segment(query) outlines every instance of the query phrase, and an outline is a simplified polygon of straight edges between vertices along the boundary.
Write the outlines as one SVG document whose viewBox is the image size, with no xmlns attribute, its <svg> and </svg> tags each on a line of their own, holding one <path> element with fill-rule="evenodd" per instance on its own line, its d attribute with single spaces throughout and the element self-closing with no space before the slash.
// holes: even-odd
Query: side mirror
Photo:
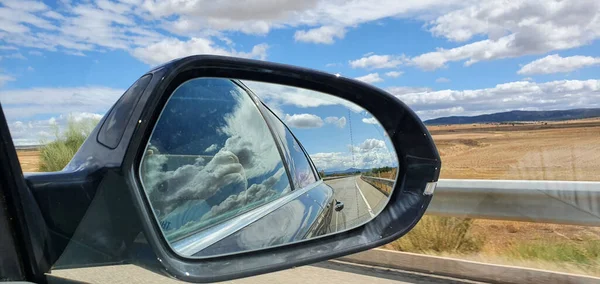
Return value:
<svg viewBox="0 0 600 284">
<path fill-rule="evenodd" d="M 431 199 L 440 171 L 440 158 L 430 134 L 415 113 L 397 98 L 373 86 L 340 76 L 302 68 L 259 61 L 217 56 L 192 56 L 170 62 L 151 71 L 135 83 L 112 108 L 63 172 L 25 176 L 35 195 L 50 231 L 48 261 L 55 267 L 74 267 L 94 263 L 133 263 L 159 273 L 189 282 L 214 282 L 266 273 L 343 256 L 384 245 L 406 234 L 422 217 Z M 318 115 L 289 115 L 291 111 L 306 112 L 319 105 Z M 385 169 L 387 176 L 375 175 L 373 168 Z M 316 117 L 317 128 L 309 129 Z"/>
<path fill-rule="evenodd" d="M 415 113 L 399 100 L 384 91 L 354 80 L 326 73 L 284 65 L 251 60 L 213 56 L 193 56 L 171 62 L 153 71 L 153 78 L 161 79 L 152 89 L 137 128 L 127 151 L 124 167 L 130 169 L 126 173 L 139 213 L 142 217 L 146 237 L 161 264 L 162 272 L 187 281 L 218 281 L 264 273 L 334 258 L 383 245 L 404 235 L 419 221 L 433 195 L 424 190 L 438 179 L 441 164 L 437 150 L 427 130 Z M 285 167 L 286 154 L 297 163 L 299 158 L 287 153 L 295 149 L 276 147 L 285 143 L 284 129 L 276 130 L 275 122 L 260 128 L 252 116 L 264 116 L 267 123 L 271 119 L 261 105 L 268 96 L 277 96 L 282 102 L 301 92 L 306 92 L 305 104 L 323 99 L 310 94 L 323 94 L 340 104 L 358 108 L 373 117 L 384 132 L 395 155 L 397 171 L 396 182 L 386 202 L 366 220 L 344 230 L 328 233 L 316 233 L 309 237 L 280 240 L 288 237 L 284 224 L 270 214 L 290 203 L 307 204 L 300 198 L 313 192 L 299 190 L 319 184 L 312 180 L 292 188 L 292 192 L 286 195 L 286 184 L 299 178 L 289 171 L 285 182 L 272 182 L 273 195 L 261 199 L 248 196 L 249 184 L 239 175 L 243 170 L 246 175 L 256 178 L 265 173 L 274 176 Z M 239 123 L 225 126 L 238 130 L 224 129 L 209 132 L 217 136 L 217 147 L 221 149 L 212 157 L 192 157 L 187 166 L 174 168 L 183 162 L 170 159 L 158 172 L 144 171 L 158 162 L 144 155 L 148 149 L 162 148 L 167 149 L 176 133 L 168 130 L 176 125 L 165 121 L 192 111 L 201 116 L 211 109 L 218 112 L 222 109 L 230 109 L 219 117 L 228 122 L 221 123 L 208 117 L 204 120 L 209 127 L 223 126 L 228 123 Z M 198 222 L 182 221 L 177 230 L 170 230 L 162 217 L 187 206 L 181 204 L 193 199 L 209 200 L 216 191 L 239 192 L 230 196 L 232 207 L 211 213 L 227 199 L 212 200 L 212 211 L 196 218 Z M 196 174 L 198 170 L 209 168 L 206 175 L 198 175 L 186 183 L 176 176 L 165 185 L 156 184 L 153 174 L 164 173 L 164 167 Z M 258 156 L 272 155 L 274 160 L 282 159 L 283 163 L 262 163 L 252 159 L 249 152 L 268 149 Z M 187 147 L 207 137 L 204 125 L 196 125 L 198 136 L 174 147 Z M 265 238 L 278 240 L 263 246 L 252 246 L 245 249 L 240 242 L 249 238 L 259 238 L 258 243 Z M 241 230 L 260 222 L 261 218 L 269 221 L 247 230 L 255 233 L 270 227 L 269 235 L 234 235 Z M 190 107 L 192 95 L 204 98 L 205 105 L 215 106 L 196 110 Z M 306 221 L 307 210 L 291 211 L 291 218 L 283 222 Z M 213 179 L 219 170 L 210 163 L 215 160 L 226 165 L 224 179 Z M 220 242 L 228 243 L 207 253 L 201 252 Z M 343 213 L 343 204 L 337 203 L 334 211 Z M 235 202 L 242 197 L 253 201 Z M 307 169 L 314 171 L 314 165 L 306 164 Z M 248 146 L 246 150 L 236 149 L 241 145 Z M 195 204 L 199 211 L 205 205 Z M 241 191 L 234 189 L 243 183 Z M 264 186 L 265 180 L 256 182 Z M 175 102 L 175 95 L 181 100 Z"/>
<path fill-rule="evenodd" d="M 336 200 L 335 205 L 335 211 L 339 212 L 340 211 L 344 209 L 344 203 Z"/>
</svg>

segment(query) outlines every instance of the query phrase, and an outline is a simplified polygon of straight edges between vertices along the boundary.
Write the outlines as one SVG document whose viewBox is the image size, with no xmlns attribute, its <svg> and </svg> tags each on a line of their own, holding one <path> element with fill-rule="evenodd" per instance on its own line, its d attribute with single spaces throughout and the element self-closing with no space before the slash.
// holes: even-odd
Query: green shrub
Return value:
<svg viewBox="0 0 600 284">
<path fill-rule="evenodd" d="M 55 134 L 55 140 L 47 143 L 42 142 L 43 146 L 40 151 L 40 172 L 61 171 L 69 162 L 97 124 L 99 121 L 95 119 L 83 119 L 78 121 L 69 116 L 67 123 L 67 129 L 61 132 L 57 125 L 54 130 Z"/>
<path fill-rule="evenodd" d="M 541 260 L 553 262 L 566 262 L 578 264 L 592 265 L 596 265 L 600 263 L 600 240 L 588 240 L 584 241 L 565 241 L 555 242 L 544 241 L 528 242 L 515 244 L 509 252 L 509 255 L 513 257 L 532 260 Z"/>
<path fill-rule="evenodd" d="M 483 238 L 473 235 L 469 233 L 473 223 L 473 219 L 467 219 L 450 217 L 428 216 L 424 216 L 414 228 L 407 234 L 391 244 L 394 249 L 402 251 L 421 253 L 425 252 L 446 253 L 471 253 L 480 251 L 483 245 Z"/>
</svg>

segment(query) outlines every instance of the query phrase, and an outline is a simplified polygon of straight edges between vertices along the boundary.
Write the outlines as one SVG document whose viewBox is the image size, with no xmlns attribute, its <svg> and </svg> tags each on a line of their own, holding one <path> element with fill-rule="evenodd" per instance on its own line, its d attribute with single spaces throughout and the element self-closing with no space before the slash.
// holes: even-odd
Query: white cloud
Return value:
<svg viewBox="0 0 600 284">
<path fill-rule="evenodd" d="M 16 53 L 14 53 L 7 55 L 0 56 L 0 58 L 2 58 L 17 59 L 24 60 L 28 59 L 19 52 Z"/>
<path fill-rule="evenodd" d="M 28 54 L 38 56 L 42 56 L 43 54 L 42 52 L 34 50 L 35 51 L 29 51 Z"/>
<path fill-rule="evenodd" d="M 48 18 L 58 20 L 62 20 L 66 18 L 58 12 L 49 10 L 49 11 L 44 12 L 43 15 Z"/>
<path fill-rule="evenodd" d="M 333 124 L 339 128 L 344 128 L 347 122 L 345 117 L 338 117 L 340 118 L 333 116 L 329 117 L 326 117 L 325 120 L 326 123 Z"/>
<path fill-rule="evenodd" d="M 169 38 L 145 47 L 136 48 L 132 53 L 135 57 L 148 64 L 152 65 L 156 65 L 164 63 L 174 59 L 197 54 L 209 54 L 233 56 L 252 58 L 265 59 L 268 45 L 262 44 L 255 45 L 249 52 L 241 52 L 216 46 L 212 40 L 201 38 L 192 38 L 187 41 L 183 41 L 173 38 Z"/>
<path fill-rule="evenodd" d="M 382 140 L 371 138 L 369 138 L 359 145 L 359 149 L 362 151 L 370 151 L 379 148 L 385 148 L 386 146 L 384 141 Z"/>
<path fill-rule="evenodd" d="M 28 66 L 27 69 L 27 71 L 34 71 L 35 70 L 32 66 Z"/>
<path fill-rule="evenodd" d="M 427 89 L 395 87 L 386 89 L 392 94 L 418 112 L 422 119 L 428 119 L 448 114 L 457 115 L 473 115 L 523 109 L 532 110 L 544 110 L 600 107 L 600 80 L 560 80 L 541 83 L 526 81 L 519 81 L 500 84 L 490 88 L 465 90 L 446 90 L 432 91 Z"/>
<path fill-rule="evenodd" d="M 266 201 L 279 193 L 273 189 L 275 185 L 285 173 L 285 169 L 282 167 L 272 176 L 264 180 L 259 184 L 253 184 L 243 191 L 238 194 L 229 196 L 229 197 L 219 204 L 212 207 L 200 220 L 204 220 L 239 208 L 244 208 L 244 206 L 261 201 Z"/>
<path fill-rule="evenodd" d="M 292 115 L 286 114 L 285 118 L 283 119 L 288 127 L 301 128 L 317 128 L 322 127 L 324 123 L 322 119 L 318 116 L 311 114 L 303 113 L 305 114 L 294 114 Z"/>
<path fill-rule="evenodd" d="M 327 26 L 323 26 L 321 27 L 308 30 L 300 30 L 295 32 L 294 37 L 296 41 L 306 42 L 320 44 L 330 44 L 334 43 L 335 39 L 340 39 L 344 38 L 345 33 L 345 29 L 341 27 Z"/>
<path fill-rule="evenodd" d="M 220 151 L 229 151 L 235 155 L 244 169 L 245 175 L 249 178 L 260 176 L 272 171 L 282 162 L 273 139 L 265 139 L 265 137 L 271 137 L 271 133 L 264 120 L 248 96 L 236 96 L 238 102 L 233 112 L 225 116 L 226 126 L 220 129 L 221 132 L 229 137 L 226 141 L 224 146 Z"/>
<path fill-rule="evenodd" d="M 102 87 L 73 87 L 71 88 L 39 88 L 23 89 L 0 91 L 0 101 L 3 105 L 3 109 L 8 119 L 17 119 L 31 117 L 38 115 L 47 115 L 64 114 L 80 112 L 99 113 L 105 113 L 123 93 L 124 90 Z"/>
<path fill-rule="evenodd" d="M 356 168 L 367 169 L 377 167 L 397 165 L 397 157 L 387 147 L 385 141 L 373 138 L 369 138 L 360 144 L 354 146 L 348 145 L 349 151 L 347 152 L 324 152 L 309 154 L 318 169 L 326 170 L 342 170 L 350 168 Z"/>
<path fill-rule="evenodd" d="M 26 118 L 22 120 L 15 120 L 9 119 L 9 127 L 13 141 L 17 145 L 38 145 L 55 139 L 55 133 L 66 130 L 69 119 L 77 122 L 96 123 L 101 119 L 102 115 L 95 113 L 86 113 L 76 112 L 66 115 L 60 115 L 42 120 Z"/>
<path fill-rule="evenodd" d="M 364 76 L 356 77 L 355 79 L 363 82 L 371 84 L 373 83 L 382 82 L 383 80 L 379 75 L 379 73 L 371 73 Z"/>
<path fill-rule="evenodd" d="M 204 150 L 204 152 L 209 153 L 214 152 L 218 149 L 218 145 L 217 144 L 213 144 L 211 145 Z"/>
<path fill-rule="evenodd" d="M 582 56 L 578 56 L 562 57 L 557 54 L 552 54 L 529 63 L 523 66 L 517 73 L 523 75 L 549 74 L 556 73 L 568 73 L 582 68 L 596 65 L 600 65 L 600 57 Z"/>
<path fill-rule="evenodd" d="M 402 75 L 404 73 L 401 71 L 389 71 L 391 72 L 387 72 L 384 74 L 388 77 L 396 78 Z"/>
<path fill-rule="evenodd" d="M 444 14 L 429 22 L 429 29 L 434 35 L 441 36 L 454 41 L 465 41 L 477 36 L 487 36 L 487 39 L 473 42 L 459 47 L 448 49 L 440 48 L 436 51 L 423 54 L 412 58 L 412 63 L 425 70 L 433 70 L 446 66 L 446 62 L 465 61 L 466 66 L 482 61 L 516 57 L 534 54 L 542 54 L 550 51 L 569 49 L 589 44 L 600 36 L 600 2 L 591 0 L 587 1 L 532 1 L 482 1 Z"/>
<path fill-rule="evenodd" d="M 379 122 L 373 117 L 369 117 L 371 118 L 363 118 L 362 121 L 363 123 L 370 124 L 379 125 Z"/>
<path fill-rule="evenodd" d="M 0 50 L 18 50 L 18 48 L 14 46 L 10 46 L 0 45 Z"/>
<path fill-rule="evenodd" d="M 422 118 L 443 117 L 460 115 L 464 115 L 465 111 L 466 110 L 462 107 L 458 106 L 459 107 L 453 107 L 441 109 L 428 110 L 422 111 L 416 111 L 417 115 Z M 483 114 L 480 112 L 474 112 L 473 115 L 479 114 Z"/>
<path fill-rule="evenodd" d="M 446 83 L 450 82 L 450 79 L 444 77 L 440 77 L 436 79 L 435 82 L 438 83 Z"/>
<path fill-rule="evenodd" d="M 16 79 L 13 77 L 8 75 L 2 74 L 0 74 L 0 87 L 4 85 L 7 82 L 13 81 Z M 0 102 L 2 102 L 2 98 L 0 95 Z"/>
<path fill-rule="evenodd" d="M 129 51 L 150 46 L 174 38 L 184 42 L 197 38 L 212 40 L 216 37 L 227 44 L 230 48 L 234 48 L 233 44 L 224 33 L 235 32 L 256 35 L 265 35 L 273 29 L 297 28 L 296 40 L 320 43 L 331 43 L 336 40 L 343 38 L 346 31 L 363 23 L 391 17 L 401 17 L 418 18 L 423 14 L 429 18 L 435 15 L 440 15 L 457 7 L 458 0 L 408 1 L 401 2 L 388 0 L 343 2 L 310 0 L 306 1 L 286 0 L 280 1 L 264 0 L 252 1 L 251 5 L 240 5 L 239 1 L 230 0 L 218 1 L 174 0 L 158 1 L 154 0 L 140 1 L 131 0 L 113 1 L 104 0 L 75 2 L 67 1 L 55 10 L 40 2 L 6 1 L 0 5 L 0 30 L 3 34 L 0 40 L 12 46 L 37 48 L 45 50 L 63 52 L 67 50 L 74 52 L 104 51 L 118 49 Z"/>
<path fill-rule="evenodd" d="M 214 50 L 223 49 L 234 56 L 239 53 L 228 38 L 225 33 L 238 32 L 255 35 L 264 35 L 275 29 L 296 29 L 295 40 L 329 44 L 344 37 L 345 33 L 362 24 L 392 17 L 407 18 L 425 22 L 425 27 L 434 35 L 458 42 L 477 40 L 462 46 L 448 49 L 443 48 L 414 57 L 409 61 L 423 69 L 432 70 L 445 66 L 447 62 L 462 61 L 467 65 L 480 61 L 543 53 L 577 47 L 588 44 L 600 37 L 600 4 L 593 0 L 585 0 L 576 2 L 527 0 L 517 1 L 461 1 L 457 0 L 405 1 L 380 0 L 372 1 L 304 1 L 286 0 L 280 1 L 260 0 L 248 5 L 240 5 L 237 1 L 229 0 L 208 2 L 192 0 L 144 1 L 126 1 L 117 2 L 101 0 L 61 6 L 60 13 L 41 3 L 21 5 L 19 1 L 6 2 L 0 9 L 0 28 L 5 34 L 0 41 L 11 46 L 36 48 L 54 51 L 74 50 L 85 53 L 92 50 L 117 49 L 131 51 L 174 39 L 184 42 L 199 38 L 213 41 L 218 38 L 230 48 L 224 48 L 218 43 L 211 44 Z M 393 68 L 407 61 L 402 55 L 381 55 L 372 54 L 350 62 L 352 67 L 359 68 Z"/>
<path fill-rule="evenodd" d="M 381 69 L 386 68 L 394 68 L 402 64 L 405 60 L 404 56 L 380 55 L 374 55 L 366 54 L 365 57 L 358 59 L 349 61 L 350 66 L 353 68 Z"/>
</svg>

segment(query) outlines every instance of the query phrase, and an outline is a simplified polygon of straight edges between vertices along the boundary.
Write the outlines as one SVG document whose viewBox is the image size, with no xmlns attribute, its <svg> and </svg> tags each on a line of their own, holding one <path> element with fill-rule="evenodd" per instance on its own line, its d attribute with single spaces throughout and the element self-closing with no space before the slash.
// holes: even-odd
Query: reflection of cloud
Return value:
<svg viewBox="0 0 600 284">
<path fill-rule="evenodd" d="M 350 150 L 347 152 L 322 152 L 309 155 L 319 170 L 341 170 L 351 168 L 369 168 L 396 165 L 398 164 L 397 159 L 393 151 L 388 150 L 384 141 L 376 139 L 367 139 L 358 146 L 350 146 Z M 353 147 L 354 153 L 351 152 Z"/>
<path fill-rule="evenodd" d="M 218 144 L 212 144 L 212 145 L 207 148 L 206 148 L 204 152 L 209 153 L 216 151 L 218 146 L 216 145 Z"/>
<path fill-rule="evenodd" d="M 286 114 L 284 120 L 289 127 L 302 128 L 318 128 L 323 126 L 323 120 L 318 116 L 311 114 L 306 113 L 302 114 L 294 114 L 292 115 Z"/>
<path fill-rule="evenodd" d="M 180 165 L 183 160 L 175 156 L 159 155 L 156 148 L 149 146 L 142 170 L 144 186 L 157 213 L 163 219 L 170 216 L 180 220 L 176 215 L 186 220 L 179 222 L 179 229 L 184 223 L 193 222 L 187 226 L 194 227 L 200 219 L 205 219 L 240 205 L 262 200 L 277 193 L 273 188 L 284 172 L 282 168 L 273 176 L 263 177 L 268 173 L 272 172 L 281 164 L 281 160 L 270 131 L 256 106 L 246 94 L 241 93 L 232 96 L 237 102 L 231 113 L 218 115 L 224 115 L 225 126 L 215 131 L 229 136 L 220 150 L 217 143 L 212 144 L 202 153 L 219 151 L 211 159 L 199 157 L 193 164 L 185 164 L 172 171 L 164 171 L 164 167 Z M 194 201 L 202 201 L 217 195 L 224 201 L 210 209 L 212 213 L 208 215 L 193 206 L 199 203 Z M 255 177 L 260 177 L 265 180 L 261 183 L 248 187 L 248 180 Z"/>
<path fill-rule="evenodd" d="M 263 175 L 274 170 L 281 160 L 273 139 L 269 139 L 272 135 L 258 110 L 246 95 L 242 95 L 236 98 L 240 100 L 233 112 L 225 116 L 226 125 L 220 130 L 225 134 L 231 137 L 226 140 L 224 149 L 231 151 L 238 157 L 241 164 L 243 165 L 248 178 L 251 178 Z"/>
<path fill-rule="evenodd" d="M 247 182 L 245 172 L 236 155 L 229 151 L 225 150 L 221 150 L 204 166 L 202 166 L 203 159 L 199 158 L 195 164 L 182 166 L 173 171 L 164 172 L 160 170 L 166 161 L 166 158 L 156 158 L 152 155 L 148 156 L 144 162 L 145 168 L 143 172 L 144 176 L 144 188 L 148 193 L 152 202 L 155 207 L 162 215 L 167 213 L 178 206 L 180 202 L 191 200 L 204 200 L 212 196 L 219 190 L 227 186 L 232 185 L 246 188 Z"/>
<path fill-rule="evenodd" d="M 300 88 L 282 85 L 251 81 L 244 81 L 244 84 L 248 86 L 263 102 L 269 106 L 274 105 L 292 105 L 303 108 L 324 106 L 337 105 L 345 106 L 355 112 L 362 112 L 364 109 L 357 105 L 346 100 L 327 94 Z"/>
<path fill-rule="evenodd" d="M 373 117 L 369 117 L 371 118 L 363 118 L 362 121 L 363 123 L 370 124 L 379 125 L 378 121 Z"/>
<path fill-rule="evenodd" d="M 368 139 L 366 139 L 359 147 L 361 151 L 368 151 L 379 148 L 385 148 L 386 146 L 384 141 L 372 138 Z"/>
<path fill-rule="evenodd" d="M 285 169 L 282 167 L 273 175 L 259 184 L 254 184 L 245 190 L 236 195 L 231 195 L 220 204 L 212 207 L 209 212 L 204 215 L 201 219 L 204 220 L 236 209 L 240 209 L 248 205 L 262 200 L 266 200 L 273 196 L 277 195 L 277 191 L 273 190 L 275 185 L 285 173 Z"/>
<path fill-rule="evenodd" d="M 344 128 L 346 124 L 346 118 L 344 117 L 340 117 L 340 118 L 333 116 L 329 117 L 328 116 L 325 120 L 326 123 L 333 124 L 339 128 Z"/>
</svg>

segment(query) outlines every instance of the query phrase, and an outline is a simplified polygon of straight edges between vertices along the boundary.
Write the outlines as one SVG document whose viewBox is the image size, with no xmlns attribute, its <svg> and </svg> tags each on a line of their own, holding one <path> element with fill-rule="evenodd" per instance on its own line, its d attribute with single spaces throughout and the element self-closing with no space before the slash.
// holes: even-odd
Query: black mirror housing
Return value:
<svg viewBox="0 0 600 284">
<path fill-rule="evenodd" d="M 317 71 L 285 65 L 245 59 L 203 55 L 187 57 L 170 62 L 149 72 L 153 76 L 137 108 L 142 108 L 139 118 L 128 125 L 135 125 L 125 149 L 121 168 L 135 208 L 140 220 L 148 247 L 142 251 L 151 252 L 152 256 L 133 257 L 134 262 L 140 261 L 147 268 L 185 281 L 198 282 L 214 282 L 266 273 L 334 258 L 377 247 L 392 241 L 407 233 L 423 215 L 432 197 L 431 192 L 424 191 L 428 184 L 437 182 L 440 173 L 441 161 L 430 134 L 415 113 L 401 101 L 384 91 L 364 83 L 338 76 Z M 190 79 L 201 77 L 233 78 L 280 84 L 326 93 L 352 102 L 366 109 L 380 122 L 393 144 L 399 163 L 398 177 L 388 203 L 381 213 L 368 223 L 353 229 L 300 242 L 236 254 L 198 259 L 185 258 L 174 252 L 167 243 L 162 234 L 143 191 L 137 170 L 153 128 L 170 94 L 181 84 Z"/>
</svg>

